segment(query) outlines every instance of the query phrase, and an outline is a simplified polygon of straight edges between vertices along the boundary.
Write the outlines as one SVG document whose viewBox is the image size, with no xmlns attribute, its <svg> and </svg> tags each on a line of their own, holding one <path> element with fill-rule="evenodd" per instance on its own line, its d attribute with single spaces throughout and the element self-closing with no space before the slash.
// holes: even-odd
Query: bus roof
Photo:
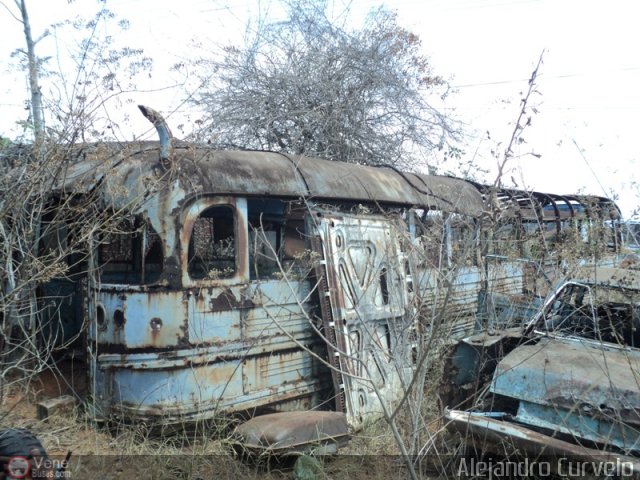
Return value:
<svg viewBox="0 0 640 480">
<path fill-rule="evenodd" d="M 483 204 L 482 195 L 472 184 L 457 178 L 401 172 L 393 167 L 376 167 L 261 151 L 223 151 L 192 144 L 180 143 L 174 147 L 170 166 L 166 169 L 159 163 L 159 142 L 131 142 L 119 147 L 112 144 L 87 146 L 82 151 L 82 159 L 69 164 L 59 189 L 78 194 L 99 187 L 117 205 L 132 202 L 136 195 L 144 196 L 150 184 L 157 180 L 179 180 L 185 197 L 196 195 L 269 195 L 283 197 L 404 205 L 441 210 L 475 216 L 481 215 Z"/>
</svg>

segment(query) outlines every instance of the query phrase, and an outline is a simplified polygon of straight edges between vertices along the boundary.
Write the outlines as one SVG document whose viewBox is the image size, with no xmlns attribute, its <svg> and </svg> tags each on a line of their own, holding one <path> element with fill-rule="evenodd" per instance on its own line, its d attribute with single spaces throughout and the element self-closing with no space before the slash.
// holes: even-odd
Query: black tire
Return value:
<svg viewBox="0 0 640 480">
<path fill-rule="evenodd" d="M 5 430 L 0 430 L 0 478 L 3 478 L 2 475 L 7 474 L 7 462 L 12 457 L 23 457 L 31 460 L 37 456 L 43 458 L 47 457 L 45 449 L 39 439 L 32 433 L 25 429 L 7 429 Z M 12 478 L 10 475 L 8 478 Z"/>
</svg>

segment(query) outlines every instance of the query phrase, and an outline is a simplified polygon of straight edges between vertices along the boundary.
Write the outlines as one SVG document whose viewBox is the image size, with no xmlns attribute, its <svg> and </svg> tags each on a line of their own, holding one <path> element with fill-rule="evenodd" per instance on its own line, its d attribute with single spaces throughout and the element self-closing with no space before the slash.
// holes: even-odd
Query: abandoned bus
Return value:
<svg viewBox="0 0 640 480">
<path fill-rule="evenodd" d="M 345 412 L 350 424 L 360 426 L 403 395 L 413 371 L 421 336 L 436 331 L 448 337 L 460 336 L 473 327 L 489 293 L 542 298 L 538 281 L 561 263 L 554 247 L 572 230 L 581 246 L 598 239 L 599 251 L 616 253 L 617 233 L 592 234 L 591 226 L 620 218 L 616 204 L 604 198 L 559 196 L 484 187 L 464 180 L 268 152 L 224 151 L 173 141 L 160 121 L 155 121 L 162 142 L 133 142 L 114 150 L 106 160 L 99 145 L 82 149 L 82 158 L 70 163 L 59 191 L 76 194 L 98 191 L 102 206 L 124 215 L 116 230 L 94 238 L 86 277 L 54 279 L 43 288 L 50 306 L 45 311 L 50 332 L 63 327 L 62 338 L 78 333 L 86 344 L 90 391 L 100 416 L 174 423 L 210 418 L 219 412 L 270 411 L 324 409 Z"/>
</svg>

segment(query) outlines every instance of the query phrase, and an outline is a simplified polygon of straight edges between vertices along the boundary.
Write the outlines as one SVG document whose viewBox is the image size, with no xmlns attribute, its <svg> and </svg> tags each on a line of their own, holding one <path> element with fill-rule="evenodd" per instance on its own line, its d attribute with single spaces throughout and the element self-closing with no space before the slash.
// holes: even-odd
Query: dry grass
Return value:
<svg viewBox="0 0 640 480">
<path fill-rule="evenodd" d="M 169 478 L 173 479 L 244 478 L 280 478 L 272 473 L 266 474 L 239 461 L 229 443 L 222 439 L 209 438 L 205 435 L 191 436 L 179 434 L 162 438 L 156 437 L 144 426 L 109 428 L 95 424 L 79 406 L 69 415 L 55 415 L 46 420 L 37 420 L 36 404 L 38 399 L 37 392 L 25 387 L 14 386 L 10 391 L 4 393 L 0 407 L 0 428 L 26 428 L 39 437 L 50 457 L 63 458 L 68 452 L 72 452 L 70 478 L 96 478 L 97 473 L 101 479 Z"/>
<path fill-rule="evenodd" d="M 292 461 L 253 464 L 242 461 L 226 439 L 199 434 L 177 434 L 165 437 L 156 437 L 143 426 L 108 428 L 98 425 L 79 407 L 67 415 L 56 415 L 45 421 L 37 419 L 36 404 L 42 393 L 33 387 L 15 386 L 3 395 L 0 407 L 0 428 L 17 427 L 30 429 L 42 442 L 50 456 L 61 459 L 71 450 L 70 478 L 93 478 L 98 474 L 100 479 L 178 479 L 243 478 L 269 480 L 301 478 Z M 351 442 L 336 455 L 317 459 L 316 479 L 341 479 L 372 480 L 407 477 L 396 443 L 390 430 L 383 420 L 371 424 L 354 436 Z"/>
</svg>

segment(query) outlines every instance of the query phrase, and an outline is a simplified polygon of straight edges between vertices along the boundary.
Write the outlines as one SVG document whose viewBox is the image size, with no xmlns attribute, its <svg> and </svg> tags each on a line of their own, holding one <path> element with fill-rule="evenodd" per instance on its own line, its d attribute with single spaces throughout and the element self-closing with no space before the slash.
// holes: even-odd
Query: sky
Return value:
<svg viewBox="0 0 640 480">
<path fill-rule="evenodd" d="M 522 136 L 527 141 L 515 150 L 515 155 L 507 164 L 503 184 L 561 194 L 584 193 L 614 197 L 627 218 L 640 206 L 640 193 L 635 130 L 640 107 L 640 30 L 637 26 L 635 0 L 386 0 L 384 5 L 398 12 L 399 24 L 421 37 L 424 52 L 430 59 L 435 73 L 447 79 L 453 87 L 450 96 L 436 105 L 465 126 L 464 158 L 488 173 L 472 172 L 490 184 L 495 180 L 498 164 L 511 137 L 528 81 L 542 54 L 536 83 L 537 90 L 528 103 L 537 110 Z M 169 69 L 171 65 L 191 57 L 194 40 L 203 45 L 242 41 L 249 17 L 268 12 L 274 19 L 283 13 L 275 0 L 107 0 L 107 7 L 131 23 L 124 40 L 142 48 L 155 60 L 152 75 L 137 81 L 139 91 L 131 93 L 131 101 L 114 108 L 114 117 L 131 110 L 120 133 L 126 139 L 155 136 L 136 110 L 135 103 L 148 104 L 167 116 L 170 124 L 185 122 L 184 91 L 171 87 L 180 80 Z M 9 54 L 24 43 L 20 26 L 0 4 L 0 133 L 13 131 L 15 118 L 25 118 L 26 83 Z M 54 22 L 96 11 L 95 0 L 27 0 L 35 38 Z M 350 6 L 354 24 L 369 10 L 382 3 L 374 0 L 353 0 Z M 65 39 L 50 35 L 38 44 L 39 53 L 52 55 Z M 15 13 L 14 0 L 1 1 Z"/>
</svg>

